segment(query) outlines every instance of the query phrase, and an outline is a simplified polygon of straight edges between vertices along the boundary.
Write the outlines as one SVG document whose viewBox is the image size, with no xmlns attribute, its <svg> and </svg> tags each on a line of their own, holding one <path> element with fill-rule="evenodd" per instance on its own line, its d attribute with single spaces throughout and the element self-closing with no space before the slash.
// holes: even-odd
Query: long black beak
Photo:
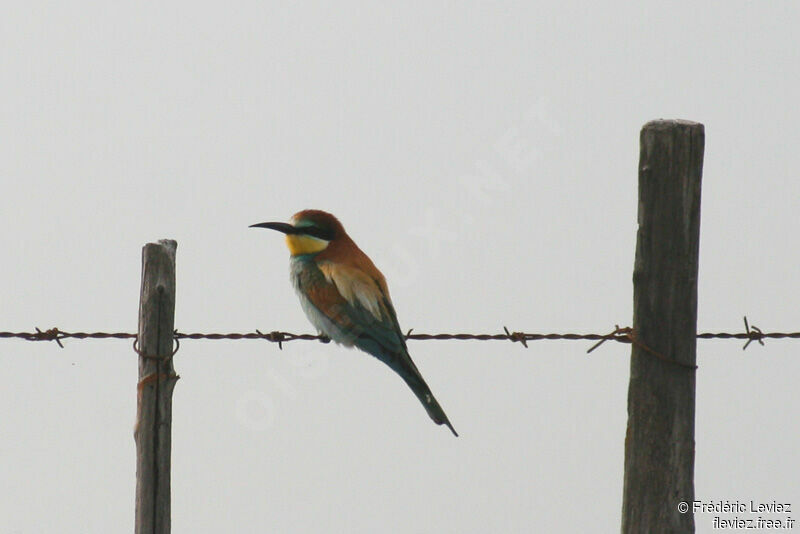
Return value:
<svg viewBox="0 0 800 534">
<path fill-rule="evenodd" d="M 301 232 L 301 230 L 292 225 L 287 223 L 277 222 L 264 222 L 262 223 L 250 225 L 250 227 L 266 228 L 275 230 L 281 232 L 285 234 L 297 234 Z"/>
</svg>

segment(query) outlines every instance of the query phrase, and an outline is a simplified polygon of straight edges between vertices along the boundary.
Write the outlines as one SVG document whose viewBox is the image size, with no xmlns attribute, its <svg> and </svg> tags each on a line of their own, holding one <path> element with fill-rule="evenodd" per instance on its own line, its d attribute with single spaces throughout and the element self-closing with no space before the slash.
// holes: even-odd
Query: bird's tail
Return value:
<svg viewBox="0 0 800 534">
<path fill-rule="evenodd" d="M 423 405 L 431 419 L 438 425 L 446 425 L 457 438 L 458 434 L 453 427 L 444 411 L 421 376 L 417 372 L 416 376 L 405 373 L 401 375 L 405 381 L 415 394 Z"/>
</svg>

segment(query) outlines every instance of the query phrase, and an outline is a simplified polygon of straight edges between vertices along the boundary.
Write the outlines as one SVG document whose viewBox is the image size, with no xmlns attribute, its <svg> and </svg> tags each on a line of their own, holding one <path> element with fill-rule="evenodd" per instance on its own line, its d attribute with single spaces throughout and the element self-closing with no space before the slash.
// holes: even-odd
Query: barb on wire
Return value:
<svg viewBox="0 0 800 534">
<path fill-rule="evenodd" d="M 503 325 L 503 328 L 509 340 L 513 342 L 519 342 L 526 348 L 528 348 L 527 342 L 525 338 L 525 334 L 521 332 L 516 332 L 510 333 L 507 327 Z"/>
<path fill-rule="evenodd" d="M 32 341 L 54 341 L 62 348 L 64 348 L 61 340 L 66 338 L 85 339 L 89 338 L 98 339 L 113 338 L 118 339 L 135 338 L 136 334 L 118 332 L 114 333 L 98 332 L 87 333 L 85 332 L 65 332 L 55 327 L 44 331 L 35 326 L 35 332 L 0 332 L 0 338 L 14 338 Z"/>
<path fill-rule="evenodd" d="M 58 328 L 52 328 L 47 330 L 43 332 L 36 326 L 36 333 L 38 338 L 44 340 L 53 340 L 57 343 L 60 348 L 65 348 L 58 337 L 59 333 Z"/>
<path fill-rule="evenodd" d="M 761 330 L 753 324 L 752 330 L 745 315 L 744 317 L 744 321 L 746 333 L 750 336 L 745 344 L 742 348 L 742 350 L 746 350 L 749 344 L 755 339 L 760 345 L 764 346 L 763 338 L 763 334 Z"/>
<path fill-rule="evenodd" d="M 747 348 L 752 341 L 756 341 L 763 346 L 766 338 L 772 339 L 800 339 L 800 332 L 792 332 L 788 333 L 782 332 L 764 332 L 755 325 L 750 325 L 746 317 L 744 317 L 745 328 L 745 332 L 737 333 L 703 333 L 697 334 L 697 339 L 742 339 L 747 341 L 743 347 L 743 350 Z"/>
</svg>

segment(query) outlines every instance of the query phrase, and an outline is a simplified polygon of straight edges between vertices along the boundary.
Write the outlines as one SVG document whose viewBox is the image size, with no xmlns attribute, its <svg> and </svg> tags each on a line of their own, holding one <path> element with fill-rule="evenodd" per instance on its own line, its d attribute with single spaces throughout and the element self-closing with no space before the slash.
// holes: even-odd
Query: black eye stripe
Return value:
<svg viewBox="0 0 800 534">
<path fill-rule="evenodd" d="M 328 241 L 332 240 L 334 236 L 333 231 L 316 227 L 311 226 L 302 228 L 302 233 L 307 235 Z"/>
</svg>

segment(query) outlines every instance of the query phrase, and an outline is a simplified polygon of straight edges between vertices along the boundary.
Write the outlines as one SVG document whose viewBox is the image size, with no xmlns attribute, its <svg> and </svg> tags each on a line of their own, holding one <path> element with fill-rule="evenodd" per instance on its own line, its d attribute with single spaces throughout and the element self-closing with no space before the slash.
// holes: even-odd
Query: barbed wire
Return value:
<svg viewBox="0 0 800 534">
<path fill-rule="evenodd" d="M 414 334 L 412 329 L 405 334 L 406 340 L 462 340 L 485 341 L 505 341 L 518 342 L 527 348 L 529 341 L 551 340 L 584 341 L 598 341 L 586 351 L 591 352 L 607 341 L 636 344 L 651 352 L 656 353 L 638 341 L 632 328 L 615 325 L 615 329 L 608 334 L 552 333 L 540 333 L 512 332 L 503 326 L 504 333 L 488 334 L 460 333 Z M 183 339 L 200 340 L 231 340 L 258 339 L 277 343 L 281 349 L 283 343 L 299 340 L 316 341 L 327 343 L 331 340 L 324 335 L 300 334 L 278 331 L 264 333 L 259 330 L 245 333 L 187 333 L 175 330 L 173 337 L 178 342 Z M 35 332 L 0 332 L 0 338 L 12 338 L 30 341 L 54 341 L 63 349 L 62 339 L 136 339 L 138 334 L 123 332 L 67 332 L 54 327 L 43 331 L 37 327 Z M 759 328 L 750 324 L 744 316 L 745 332 L 697 333 L 697 339 L 728 339 L 747 340 L 742 349 L 746 349 L 754 340 L 764 346 L 764 339 L 800 339 L 800 332 L 764 332 Z"/>
</svg>

